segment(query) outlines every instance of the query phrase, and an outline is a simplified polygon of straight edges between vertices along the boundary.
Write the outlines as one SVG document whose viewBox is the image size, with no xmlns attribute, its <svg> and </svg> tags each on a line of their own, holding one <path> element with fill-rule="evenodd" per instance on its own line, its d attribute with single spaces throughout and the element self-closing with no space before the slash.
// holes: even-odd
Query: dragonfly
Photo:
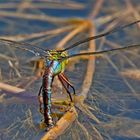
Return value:
<svg viewBox="0 0 140 140">
<path fill-rule="evenodd" d="M 118 48 L 105 50 L 93 52 L 76 53 L 76 54 L 69 55 L 67 51 L 72 49 L 82 44 L 90 41 L 91 40 L 99 39 L 100 38 L 119 31 L 123 29 L 138 23 L 140 22 L 140 20 L 138 20 L 122 26 L 120 26 L 114 27 L 114 28 L 106 32 L 99 34 L 95 36 L 89 37 L 74 43 L 66 48 L 65 49 L 57 50 L 48 50 L 42 49 L 35 45 L 30 45 L 32 44 L 18 42 L 5 39 L 0 39 L 0 42 L 2 42 L 16 48 L 21 49 L 25 51 L 27 51 L 45 60 L 45 70 L 42 77 L 42 83 L 38 93 L 39 109 L 42 114 L 43 114 L 44 120 L 43 120 L 46 126 L 47 131 L 48 130 L 54 126 L 54 125 L 51 108 L 52 106 L 51 98 L 52 92 L 52 84 L 54 80 L 55 77 L 57 76 L 64 88 L 68 94 L 71 102 L 73 102 L 73 99 L 70 90 L 71 88 L 73 92 L 73 94 L 76 94 L 75 88 L 74 88 L 73 84 L 72 84 L 64 73 L 66 66 L 68 63 L 70 58 L 81 56 L 91 55 L 95 55 L 94 56 L 106 53 L 110 53 L 122 50 L 135 48 L 140 47 L 140 44 L 133 44 L 126 46 Z M 41 97 L 43 97 L 43 102 L 41 101 Z"/>
</svg>

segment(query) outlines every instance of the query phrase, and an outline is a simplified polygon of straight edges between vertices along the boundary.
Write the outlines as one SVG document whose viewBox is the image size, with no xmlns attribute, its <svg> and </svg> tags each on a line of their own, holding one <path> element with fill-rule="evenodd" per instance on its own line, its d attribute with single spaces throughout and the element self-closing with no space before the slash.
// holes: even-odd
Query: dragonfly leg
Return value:
<svg viewBox="0 0 140 140">
<path fill-rule="evenodd" d="M 66 76 L 67 75 L 63 75 L 65 74 L 63 73 L 58 74 L 61 75 L 62 78 L 67 84 L 69 88 L 69 85 L 72 89 L 74 94 L 76 94 L 74 86 L 73 86 Z"/>
<path fill-rule="evenodd" d="M 68 89 L 64 83 L 64 82 L 60 75 L 58 75 L 58 77 L 59 79 L 66 91 L 69 95 L 71 102 L 73 101 L 70 93 Z"/>
<path fill-rule="evenodd" d="M 39 109 L 40 113 L 44 114 L 43 113 L 42 104 L 42 98 L 41 97 L 43 96 L 39 95 L 42 93 L 42 87 L 43 89 L 42 85 L 39 90 L 38 97 L 39 105 Z"/>
<path fill-rule="evenodd" d="M 71 95 L 71 94 L 69 90 L 69 85 L 73 90 L 75 95 L 75 90 L 73 86 L 72 85 L 64 75 L 65 74 L 59 74 L 58 77 L 59 79 L 66 91 L 69 95 L 71 102 L 73 101 Z M 67 86 L 66 86 L 64 82 L 66 82 Z"/>
</svg>

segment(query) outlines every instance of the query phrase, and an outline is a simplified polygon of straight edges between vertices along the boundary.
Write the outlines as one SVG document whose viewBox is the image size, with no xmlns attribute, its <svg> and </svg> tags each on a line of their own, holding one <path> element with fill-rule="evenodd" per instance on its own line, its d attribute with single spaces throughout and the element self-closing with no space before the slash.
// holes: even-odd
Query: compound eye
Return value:
<svg viewBox="0 0 140 140">
<path fill-rule="evenodd" d="M 61 58 L 62 56 L 63 58 L 67 56 L 67 53 L 66 52 L 62 52 L 61 54 Z"/>
</svg>

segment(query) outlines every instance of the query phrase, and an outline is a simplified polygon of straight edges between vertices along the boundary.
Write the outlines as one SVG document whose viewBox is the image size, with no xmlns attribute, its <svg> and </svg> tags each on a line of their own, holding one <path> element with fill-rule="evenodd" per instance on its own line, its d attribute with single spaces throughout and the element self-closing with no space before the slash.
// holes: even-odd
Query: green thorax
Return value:
<svg viewBox="0 0 140 140">
<path fill-rule="evenodd" d="M 66 53 L 68 52 L 58 52 L 54 50 L 51 50 L 49 51 L 50 55 L 48 59 L 50 60 L 48 61 L 54 61 L 58 62 L 57 68 L 55 73 L 57 74 L 58 73 L 64 72 L 66 64 L 68 63 L 68 60 L 67 59 L 63 60 L 61 59 L 64 58 L 69 55 Z"/>
</svg>

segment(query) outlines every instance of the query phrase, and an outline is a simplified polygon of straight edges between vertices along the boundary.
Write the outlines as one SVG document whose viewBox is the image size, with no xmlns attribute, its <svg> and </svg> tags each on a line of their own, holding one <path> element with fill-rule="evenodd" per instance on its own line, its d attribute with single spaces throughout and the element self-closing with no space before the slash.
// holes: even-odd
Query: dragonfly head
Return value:
<svg viewBox="0 0 140 140">
<path fill-rule="evenodd" d="M 54 50 L 51 50 L 47 51 L 48 56 L 47 57 L 48 60 L 53 60 L 60 61 L 64 58 L 68 56 L 67 52 L 61 52 Z M 68 62 L 67 58 L 66 60 L 65 58 L 64 63 L 67 64 Z"/>
</svg>

